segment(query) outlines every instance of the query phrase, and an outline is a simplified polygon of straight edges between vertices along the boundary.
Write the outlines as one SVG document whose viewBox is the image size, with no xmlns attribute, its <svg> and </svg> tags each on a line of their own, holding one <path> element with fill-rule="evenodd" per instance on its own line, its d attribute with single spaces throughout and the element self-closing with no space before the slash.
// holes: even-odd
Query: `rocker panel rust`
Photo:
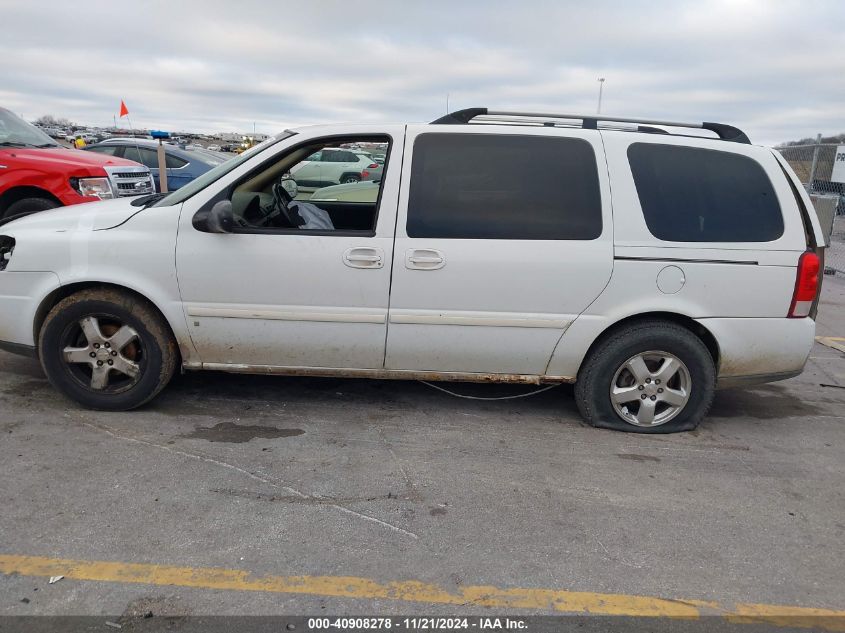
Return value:
<svg viewBox="0 0 845 633">
<path fill-rule="evenodd" d="M 409 380 L 442 381 L 488 383 L 544 384 L 574 383 L 576 378 L 567 376 L 516 374 L 478 373 L 423 371 L 378 369 L 355 369 L 312 367 L 293 367 L 261 365 L 212 363 L 202 363 L 201 367 L 186 367 L 186 369 L 198 369 L 250 374 L 274 374 L 292 376 L 333 377 Z"/>
</svg>

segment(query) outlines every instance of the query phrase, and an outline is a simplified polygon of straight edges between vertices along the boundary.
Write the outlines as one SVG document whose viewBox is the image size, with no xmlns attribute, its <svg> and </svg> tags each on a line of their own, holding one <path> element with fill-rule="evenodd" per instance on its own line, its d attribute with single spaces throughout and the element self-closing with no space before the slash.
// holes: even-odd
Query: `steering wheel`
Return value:
<svg viewBox="0 0 845 633">
<path fill-rule="evenodd" d="M 288 206 L 294 200 L 281 184 L 281 182 L 278 182 L 272 185 L 272 191 L 275 204 L 279 212 L 283 215 L 285 219 L 292 228 L 298 228 L 300 223 L 294 220 L 294 218 Z"/>
</svg>

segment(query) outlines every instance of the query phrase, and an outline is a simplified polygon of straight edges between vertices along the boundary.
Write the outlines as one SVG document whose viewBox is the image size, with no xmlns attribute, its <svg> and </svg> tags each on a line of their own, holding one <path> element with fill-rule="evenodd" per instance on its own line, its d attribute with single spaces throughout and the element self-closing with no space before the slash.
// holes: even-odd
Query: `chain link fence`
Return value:
<svg viewBox="0 0 845 633">
<path fill-rule="evenodd" d="M 825 255 L 825 274 L 845 274 L 845 183 L 831 181 L 837 152 L 838 144 L 819 144 L 785 146 L 776 148 L 788 162 L 811 196 L 820 216 L 827 214 L 828 219 L 832 209 L 834 214 L 830 243 Z"/>
</svg>

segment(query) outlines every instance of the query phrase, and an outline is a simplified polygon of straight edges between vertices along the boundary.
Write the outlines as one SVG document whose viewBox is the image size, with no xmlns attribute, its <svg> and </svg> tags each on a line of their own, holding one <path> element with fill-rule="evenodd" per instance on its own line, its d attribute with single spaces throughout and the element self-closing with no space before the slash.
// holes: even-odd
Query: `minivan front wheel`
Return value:
<svg viewBox="0 0 845 633">
<path fill-rule="evenodd" d="M 584 362 L 576 384 L 576 400 L 583 418 L 594 426 L 639 433 L 668 433 L 695 429 L 705 416 L 712 402 L 715 386 L 715 364 L 709 351 L 697 336 L 676 323 L 660 321 L 643 321 L 618 331 L 599 344 Z"/>
<path fill-rule="evenodd" d="M 63 299 L 50 312 L 45 320 L 39 339 L 39 353 L 44 371 L 52 384 L 65 395 L 89 408 L 108 410 L 127 410 L 140 406 L 154 397 L 169 381 L 175 370 L 178 356 L 175 343 L 168 327 L 157 311 L 145 301 L 129 294 L 110 289 L 93 289 L 83 291 Z"/>
</svg>

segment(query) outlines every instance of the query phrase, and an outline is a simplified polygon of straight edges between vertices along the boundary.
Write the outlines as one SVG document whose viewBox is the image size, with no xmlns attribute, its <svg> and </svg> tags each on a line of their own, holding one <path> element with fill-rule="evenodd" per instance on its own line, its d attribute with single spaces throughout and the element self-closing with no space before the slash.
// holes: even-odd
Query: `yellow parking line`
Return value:
<svg viewBox="0 0 845 633">
<path fill-rule="evenodd" d="M 518 608 L 550 610 L 571 614 L 642 616 L 694 619 L 704 615 L 720 615 L 733 622 L 763 622 L 780 626 L 812 627 L 833 631 L 845 631 L 845 611 L 761 604 L 738 604 L 728 607 L 710 601 L 666 599 L 656 597 L 532 588 L 500 588 L 492 586 L 462 586 L 454 592 L 433 584 L 410 580 L 387 582 L 352 576 L 302 576 L 254 575 L 247 571 L 216 568 L 196 568 L 164 565 L 48 558 L 44 557 L 0 554 L 0 573 L 8 575 L 45 576 L 63 575 L 66 579 L 176 586 L 235 591 L 250 591 L 368 599 L 385 599 L 435 604 L 483 606 L 500 609 Z"/>
<path fill-rule="evenodd" d="M 815 339 L 818 342 L 826 346 L 837 350 L 845 353 L 845 344 L 841 343 L 845 340 L 845 338 L 841 337 L 830 337 L 816 336 Z"/>
</svg>

